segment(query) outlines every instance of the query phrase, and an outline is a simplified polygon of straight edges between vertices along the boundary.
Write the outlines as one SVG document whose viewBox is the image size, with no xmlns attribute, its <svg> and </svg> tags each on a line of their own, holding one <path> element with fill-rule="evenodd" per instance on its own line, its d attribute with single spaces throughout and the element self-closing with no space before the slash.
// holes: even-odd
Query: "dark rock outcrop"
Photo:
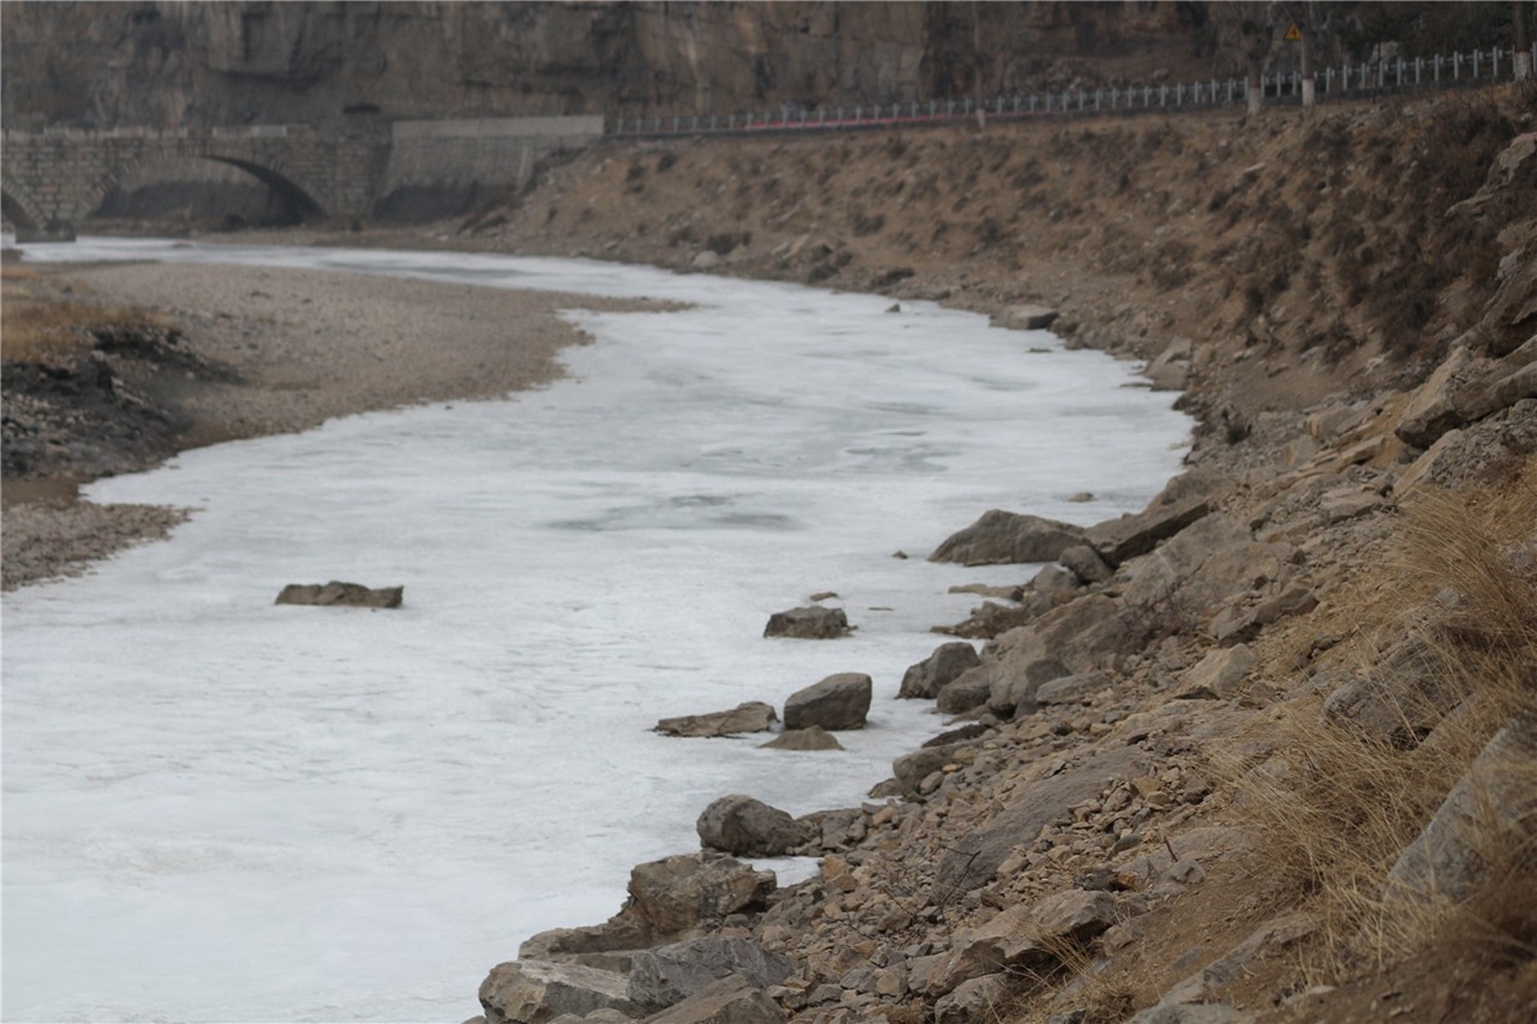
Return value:
<svg viewBox="0 0 1537 1024">
<path fill-rule="evenodd" d="M 786 637 L 808 639 L 831 639 L 846 635 L 850 630 L 845 612 L 839 608 L 827 608 L 819 606 L 806 606 L 772 614 L 764 630 L 764 637 Z"/>
</svg>

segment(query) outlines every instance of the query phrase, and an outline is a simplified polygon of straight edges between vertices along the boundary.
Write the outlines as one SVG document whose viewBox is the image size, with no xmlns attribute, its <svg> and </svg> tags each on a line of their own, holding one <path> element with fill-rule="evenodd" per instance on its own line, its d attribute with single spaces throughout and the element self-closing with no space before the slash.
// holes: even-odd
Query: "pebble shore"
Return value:
<svg viewBox="0 0 1537 1024">
<path fill-rule="evenodd" d="M 232 266 L 134 263 L 44 268 L 52 280 L 88 301 L 156 310 L 180 327 L 184 352 L 216 373 L 192 374 L 168 366 L 150 373 L 132 360 L 112 358 L 119 388 L 189 424 L 165 451 L 109 467 L 109 473 L 139 470 L 184 449 L 225 441 L 311 429 L 334 417 L 437 401 L 491 399 L 546 383 L 562 375 L 559 350 L 588 340 L 579 329 L 556 316 L 560 309 L 645 309 L 646 303 L 349 274 Z M 180 510 L 134 505 L 99 505 L 75 497 L 72 487 L 46 485 L 79 477 L 63 465 L 7 483 L 3 522 L 3 589 L 85 571 L 92 563 L 134 543 L 166 536 L 186 515 Z M 75 448 L 90 445 L 89 437 L 70 439 Z"/>
</svg>

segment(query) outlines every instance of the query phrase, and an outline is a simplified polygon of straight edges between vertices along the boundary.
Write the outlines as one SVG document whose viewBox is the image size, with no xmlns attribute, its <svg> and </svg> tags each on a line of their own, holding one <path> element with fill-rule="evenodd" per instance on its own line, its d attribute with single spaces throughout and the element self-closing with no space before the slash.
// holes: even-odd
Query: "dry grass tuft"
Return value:
<svg viewBox="0 0 1537 1024">
<path fill-rule="evenodd" d="M 1136 1008 L 1138 993 L 1135 980 L 1123 971 L 1109 972 L 1107 960 L 1096 958 L 1095 950 L 1066 938 L 1046 943 L 1050 960 L 1037 968 L 1022 968 L 1014 971 L 1018 986 L 1007 1000 L 993 1008 L 989 1019 L 1010 1024 L 1044 1024 L 1059 1014 L 1071 1012 L 1080 1024 L 1115 1024 L 1126 1019 Z"/>
<path fill-rule="evenodd" d="M 95 331 L 109 328 L 172 330 L 175 324 L 162 314 L 137 307 L 98 304 L 77 298 L 52 295 L 35 286 L 43 278 L 34 268 L 11 265 L 0 271 L 0 349 L 5 360 L 44 362 L 82 355 L 96 347 Z"/>
<path fill-rule="evenodd" d="M 1360 608 L 1360 635 L 1383 637 L 1382 622 L 1397 621 L 1400 636 L 1417 632 L 1431 651 L 1440 692 L 1468 694 L 1420 743 L 1406 747 L 1332 724 L 1322 716 L 1322 693 L 1291 701 L 1274 724 L 1283 738 L 1276 755 L 1257 768 L 1231 764 L 1243 808 L 1261 834 L 1264 865 L 1284 903 L 1299 905 L 1322 925 L 1302 969 L 1310 983 L 1335 982 L 1358 968 L 1446 943 L 1479 945 L 1504 958 L 1530 960 L 1537 948 L 1537 800 L 1519 794 L 1537 794 L 1537 760 L 1524 753 L 1471 775 L 1468 770 L 1496 733 L 1512 723 L 1537 721 L 1537 550 L 1533 546 L 1537 509 L 1536 462 L 1532 460 L 1501 489 L 1467 496 L 1448 492 L 1424 495 L 1406 507 L 1396 555 L 1384 568 L 1388 585 L 1354 591 L 1375 596 L 1376 606 Z M 1469 899 L 1435 893 L 1409 898 L 1385 884 L 1401 853 L 1415 841 L 1455 785 L 1467 775 L 1476 808 L 1458 834 L 1486 881 Z M 1436 593 L 1446 611 L 1426 617 L 1423 601 Z M 1368 663 L 1377 642 L 1354 645 Z"/>
</svg>

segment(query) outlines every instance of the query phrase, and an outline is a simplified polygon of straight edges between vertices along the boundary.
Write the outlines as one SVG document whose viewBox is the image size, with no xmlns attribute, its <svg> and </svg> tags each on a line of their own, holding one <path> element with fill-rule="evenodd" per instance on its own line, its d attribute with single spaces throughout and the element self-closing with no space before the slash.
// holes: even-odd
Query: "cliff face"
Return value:
<svg viewBox="0 0 1537 1024">
<path fill-rule="evenodd" d="M 1197 3 L 708 3 L 219 3 L 6 4 L 3 8 L 3 114 L 6 125 L 166 125 L 363 121 L 367 115 L 407 118 L 596 113 L 637 115 L 798 105 L 871 103 L 973 92 L 1013 89 L 1062 78 L 1061 58 L 1098 62 L 1091 74 L 1147 73 L 1172 61 L 1196 60 L 1199 74 L 1212 70 L 1205 5 Z"/>
</svg>

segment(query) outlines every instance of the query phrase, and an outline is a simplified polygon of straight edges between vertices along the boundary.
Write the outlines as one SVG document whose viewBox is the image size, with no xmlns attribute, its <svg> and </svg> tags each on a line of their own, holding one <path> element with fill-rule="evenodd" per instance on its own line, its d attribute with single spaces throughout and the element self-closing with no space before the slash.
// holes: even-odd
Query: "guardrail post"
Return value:
<svg viewBox="0 0 1537 1024">
<path fill-rule="evenodd" d="M 1499 75 L 1499 64 L 1500 48 L 1496 45 L 1491 51 L 1491 55 L 1492 67 L 1491 74 L 1493 78 L 1498 79 Z"/>
<path fill-rule="evenodd" d="M 1472 56 L 1473 76 L 1475 80 L 1479 77 L 1480 64 L 1481 60 L 1481 51 L 1475 49 Z"/>
<path fill-rule="evenodd" d="M 1013 98 L 1013 114 L 1020 114 L 1021 97 L 1020 95 L 1016 93 Z"/>
<path fill-rule="evenodd" d="M 1453 73 L 1453 81 L 1460 80 L 1460 74 L 1461 56 L 1460 52 L 1455 52 L 1452 59 Z"/>
</svg>

